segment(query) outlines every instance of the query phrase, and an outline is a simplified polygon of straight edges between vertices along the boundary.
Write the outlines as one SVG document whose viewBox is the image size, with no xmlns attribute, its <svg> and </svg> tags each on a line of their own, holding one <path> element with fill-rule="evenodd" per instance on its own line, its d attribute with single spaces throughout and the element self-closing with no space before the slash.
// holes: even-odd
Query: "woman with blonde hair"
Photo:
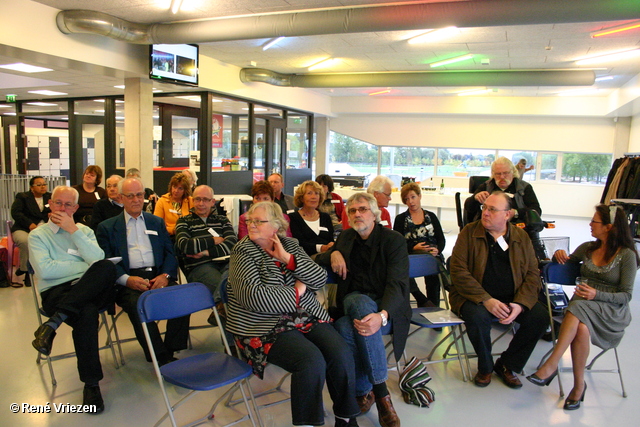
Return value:
<svg viewBox="0 0 640 427">
<path fill-rule="evenodd" d="M 174 174 L 168 186 L 168 192 L 161 197 L 156 204 L 154 214 L 164 219 L 168 232 L 172 239 L 175 237 L 175 226 L 180 217 L 190 215 L 190 209 L 194 207 L 193 201 L 191 195 L 191 183 L 183 173 L 181 172 Z"/>
</svg>

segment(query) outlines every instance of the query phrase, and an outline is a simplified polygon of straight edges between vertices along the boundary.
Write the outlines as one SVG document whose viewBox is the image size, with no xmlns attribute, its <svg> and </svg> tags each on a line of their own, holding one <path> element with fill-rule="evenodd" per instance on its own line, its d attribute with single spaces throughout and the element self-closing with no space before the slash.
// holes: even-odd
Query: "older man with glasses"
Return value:
<svg viewBox="0 0 640 427">
<path fill-rule="evenodd" d="M 390 333 L 393 325 L 393 339 L 394 351 L 397 361 L 402 356 L 407 338 L 411 313 L 409 302 L 409 261 L 406 242 L 401 234 L 380 225 L 380 210 L 375 197 L 368 193 L 356 193 L 348 199 L 346 209 L 351 228 L 342 232 L 332 248 L 316 257 L 316 262 L 330 268 L 338 276 L 337 309 L 331 316 L 336 319 L 335 326 L 354 353 L 356 366 L 356 390 L 357 402 L 362 413 L 367 413 L 375 401 L 377 407 L 379 422 L 384 427 L 400 427 L 400 421 L 394 408 L 386 385 L 387 375 L 386 354 L 382 335 Z"/>
<path fill-rule="evenodd" d="M 468 225 L 460 232 L 453 250 L 450 264 L 453 286 L 449 295 L 452 310 L 464 319 L 467 332 L 478 358 L 478 371 L 474 379 L 475 386 L 484 387 L 489 385 L 494 371 L 508 387 L 516 389 L 523 386 L 516 374 L 522 371 L 537 343 L 544 333 L 549 323 L 548 311 L 537 301 L 541 286 L 537 260 L 527 233 L 510 222 L 513 212 L 510 206 L 511 199 L 505 192 L 495 191 L 484 200 L 481 219 Z M 491 325 L 496 322 L 506 325 L 516 322 L 520 325 L 508 347 L 494 363 L 492 355 Z"/>
<path fill-rule="evenodd" d="M 377 206 L 380 212 L 380 224 L 387 228 L 392 229 L 392 224 L 390 214 L 387 208 L 392 198 L 393 181 L 385 175 L 379 175 L 372 180 L 367 188 L 367 193 L 373 195 L 377 203 Z M 350 224 L 348 215 L 346 209 L 342 212 L 342 219 L 343 229 L 347 229 L 350 228 Z"/>
</svg>

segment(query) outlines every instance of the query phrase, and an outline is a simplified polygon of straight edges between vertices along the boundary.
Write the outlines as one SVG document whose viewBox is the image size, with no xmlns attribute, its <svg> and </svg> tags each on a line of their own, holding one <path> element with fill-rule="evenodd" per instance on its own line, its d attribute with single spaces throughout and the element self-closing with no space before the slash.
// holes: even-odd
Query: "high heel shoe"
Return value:
<svg viewBox="0 0 640 427">
<path fill-rule="evenodd" d="M 587 387 L 587 385 L 585 381 L 583 392 L 579 400 L 572 400 L 568 398 L 565 401 L 563 408 L 565 410 L 575 410 L 580 408 L 582 400 L 583 402 L 584 400 L 585 395 Z"/>
<path fill-rule="evenodd" d="M 528 381 L 538 386 L 548 386 L 557 375 L 558 373 L 558 369 L 556 369 L 548 378 L 544 379 L 541 378 L 534 374 L 531 375 L 526 377 Z"/>
</svg>

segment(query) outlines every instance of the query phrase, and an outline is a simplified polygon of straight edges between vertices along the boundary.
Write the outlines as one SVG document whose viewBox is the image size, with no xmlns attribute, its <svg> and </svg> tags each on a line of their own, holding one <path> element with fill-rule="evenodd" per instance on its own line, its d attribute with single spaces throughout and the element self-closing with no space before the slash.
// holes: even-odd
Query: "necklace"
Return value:
<svg viewBox="0 0 640 427">
<path fill-rule="evenodd" d="M 302 210 L 300 210 L 301 214 L 304 218 L 308 220 L 312 220 L 316 218 L 319 214 L 317 210 L 315 210 L 311 213 L 308 213 Z"/>
</svg>

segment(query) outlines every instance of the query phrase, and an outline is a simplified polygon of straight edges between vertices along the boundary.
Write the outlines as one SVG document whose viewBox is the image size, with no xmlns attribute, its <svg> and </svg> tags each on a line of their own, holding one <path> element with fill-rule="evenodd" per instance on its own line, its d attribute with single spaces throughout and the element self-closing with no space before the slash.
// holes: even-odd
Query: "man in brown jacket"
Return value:
<svg viewBox="0 0 640 427">
<path fill-rule="evenodd" d="M 473 383 L 482 388 L 490 384 L 493 370 L 510 388 L 519 388 L 523 385 L 513 371 L 521 373 L 537 342 L 544 333 L 549 323 L 548 313 L 538 301 L 538 296 L 541 285 L 537 261 L 530 239 L 525 232 L 509 222 L 512 214 L 506 193 L 496 191 L 488 197 L 483 205 L 481 219 L 466 226 L 458 237 L 451 257 L 451 273 L 453 285 L 450 295 L 451 308 L 464 319 L 469 338 L 478 356 L 478 370 Z M 508 347 L 494 363 L 491 354 L 491 323 L 511 324 L 514 320 L 521 325 Z"/>
</svg>

